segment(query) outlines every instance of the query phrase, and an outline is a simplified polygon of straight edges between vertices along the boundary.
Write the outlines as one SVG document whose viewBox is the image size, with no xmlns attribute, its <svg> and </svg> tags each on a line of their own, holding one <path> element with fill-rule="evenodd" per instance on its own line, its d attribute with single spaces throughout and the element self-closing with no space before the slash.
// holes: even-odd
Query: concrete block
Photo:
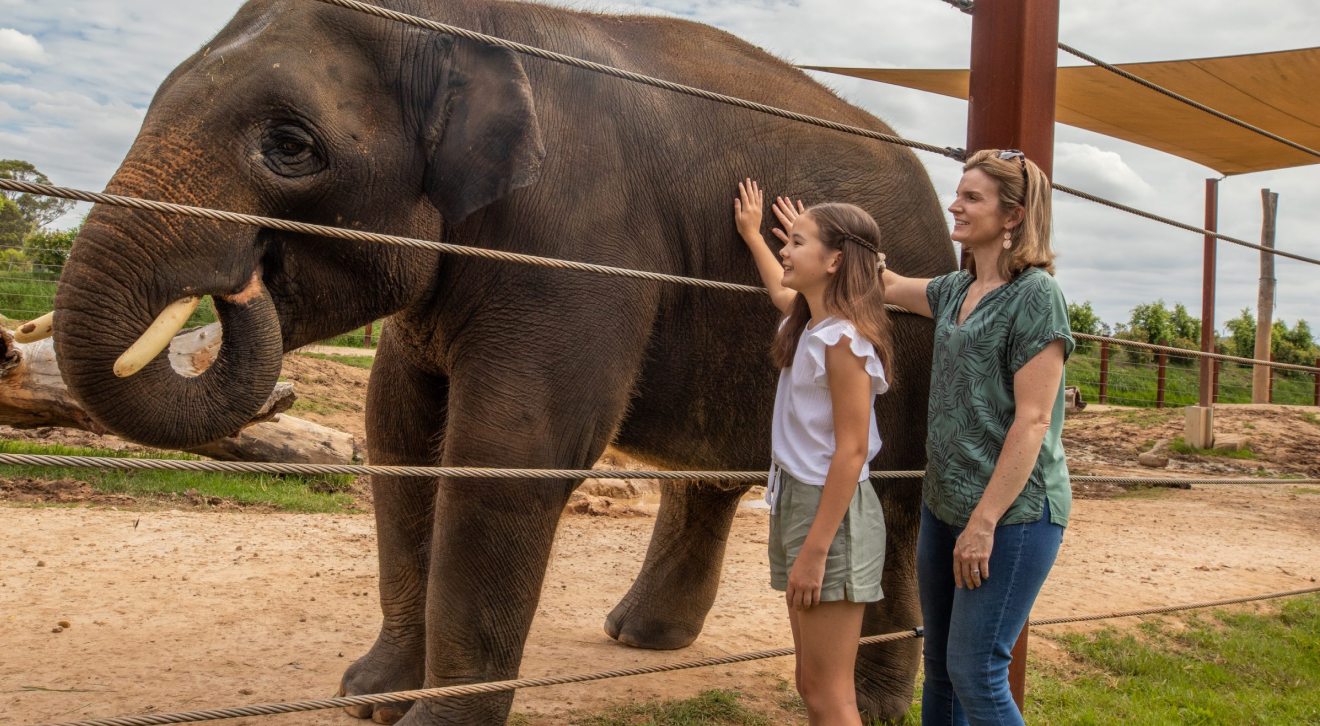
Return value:
<svg viewBox="0 0 1320 726">
<path fill-rule="evenodd" d="M 1202 449 L 1210 449 L 1215 448 L 1215 440 L 1212 407 L 1187 406 L 1185 410 L 1185 443 L 1190 447 Z"/>
</svg>

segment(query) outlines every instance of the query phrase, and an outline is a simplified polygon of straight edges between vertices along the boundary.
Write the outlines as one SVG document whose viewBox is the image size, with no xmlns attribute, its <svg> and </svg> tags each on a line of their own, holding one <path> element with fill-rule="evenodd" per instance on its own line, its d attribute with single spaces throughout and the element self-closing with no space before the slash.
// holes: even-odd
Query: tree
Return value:
<svg viewBox="0 0 1320 726">
<path fill-rule="evenodd" d="M 0 190 L 0 196 L 16 205 L 29 226 L 25 233 L 34 232 L 64 215 L 75 203 L 71 200 Z M 49 184 L 50 180 L 27 161 L 12 159 L 0 160 L 0 178 L 44 184 Z"/>
<path fill-rule="evenodd" d="M 86 219 L 85 215 L 75 227 L 64 230 L 40 230 L 29 235 L 23 244 L 27 260 L 31 263 L 34 276 L 54 279 L 58 279 L 67 260 L 72 246 Z"/>
<path fill-rule="evenodd" d="M 1226 353 L 1239 357 L 1254 358 L 1256 330 L 1256 321 L 1249 307 L 1245 307 L 1238 317 L 1225 321 L 1225 328 L 1229 334 L 1225 343 Z"/>
<path fill-rule="evenodd" d="M 1090 301 L 1086 301 L 1080 304 L 1074 303 L 1068 303 L 1068 309 L 1070 328 L 1074 334 L 1101 335 L 1107 336 L 1111 334 L 1109 326 L 1105 324 L 1094 310 Z M 1095 346 L 1093 341 L 1079 340 L 1077 344 L 1078 349 L 1087 350 Z"/>
<path fill-rule="evenodd" d="M 1174 347 L 1194 350 L 1200 346 L 1200 321 L 1189 314 L 1185 306 L 1177 302 L 1171 311 L 1162 298 L 1155 302 L 1134 307 L 1128 325 L 1119 327 L 1118 337 L 1153 344 L 1164 344 Z M 1170 359 L 1171 364 L 1191 365 L 1193 358 L 1178 356 Z M 1130 358 L 1141 360 L 1150 360 L 1153 354 L 1127 351 Z"/>
<path fill-rule="evenodd" d="M 29 232 L 29 222 L 23 216 L 20 208 L 14 201 L 0 197 L 0 249 L 20 249 L 24 239 Z"/>
<path fill-rule="evenodd" d="M 1299 320 L 1291 330 L 1282 320 L 1274 322 L 1271 339 L 1271 352 L 1275 361 L 1299 365 L 1314 365 L 1317 357 L 1317 348 L 1308 324 L 1303 320 Z"/>
</svg>

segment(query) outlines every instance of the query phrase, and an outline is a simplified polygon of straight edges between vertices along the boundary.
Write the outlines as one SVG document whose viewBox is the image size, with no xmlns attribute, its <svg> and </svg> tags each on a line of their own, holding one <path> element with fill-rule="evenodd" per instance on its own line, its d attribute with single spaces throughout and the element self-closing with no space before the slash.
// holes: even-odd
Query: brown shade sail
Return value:
<svg viewBox="0 0 1320 726">
<path fill-rule="evenodd" d="M 1176 155 L 1204 165 L 1226 175 L 1271 170 L 1318 163 L 1320 158 L 1203 112 L 1104 69 L 1091 65 L 1058 68 L 1056 121 Z M 1125 71 L 1311 149 L 1320 149 L 1320 48 L 1200 59 L 1118 65 Z M 802 66 L 806 68 L 857 77 L 964 99 L 968 99 L 969 70 L 920 70 Z"/>
</svg>

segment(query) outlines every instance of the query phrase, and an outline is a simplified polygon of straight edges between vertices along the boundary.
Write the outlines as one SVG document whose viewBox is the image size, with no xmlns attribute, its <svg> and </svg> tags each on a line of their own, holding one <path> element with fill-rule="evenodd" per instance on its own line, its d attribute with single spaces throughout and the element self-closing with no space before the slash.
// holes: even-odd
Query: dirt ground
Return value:
<svg viewBox="0 0 1320 726">
<path fill-rule="evenodd" d="M 20 724 L 321 697 L 334 693 L 342 670 L 372 643 L 378 623 L 374 526 L 371 517 L 234 512 L 114 511 L 108 509 L 0 507 L 0 643 L 0 724 Z M 1308 587 L 1320 576 L 1314 553 L 1320 548 L 1320 494 L 1314 488 L 1260 485 L 1158 491 L 1156 496 L 1079 500 L 1059 561 L 1034 611 L 1040 617 L 1173 603 Z M 781 599 L 766 586 L 765 514 L 751 508 L 736 519 L 719 596 L 698 642 L 682 652 L 639 651 L 615 644 L 601 630 L 605 616 L 629 586 L 643 558 L 652 519 L 567 516 L 563 521 L 521 671 L 524 676 L 588 671 L 704 657 L 791 644 Z M 520 692 L 514 709 L 535 716 L 533 724 L 566 724 L 575 712 L 641 699 L 687 697 L 714 686 L 734 688 L 773 704 L 777 679 L 791 676 L 791 660 L 778 659 L 751 664 Z M 281 724 L 355 723 L 335 712 L 282 716 Z M 1055 646 L 1039 635 L 1032 646 L 1043 657 Z"/>
<path fill-rule="evenodd" d="M 137 502 L 128 498 L 69 507 L 0 506 L 0 718 L 0 724 L 21 724 L 325 697 L 335 692 L 342 670 L 372 644 L 379 621 L 374 523 L 370 514 L 310 515 L 209 506 L 204 502 Z M 1044 617 L 1220 598 L 1312 586 L 1320 576 L 1320 486 L 1258 485 L 1080 492 L 1061 555 L 1033 615 Z M 702 635 L 690 649 L 674 652 L 640 651 L 617 645 L 602 632 L 605 616 L 630 585 L 644 557 L 655 505 L 615 502 L 607 510 L 630 508 L 624 517 L 565 516 L 521 669 L 524 676 L 589 671 L 698 658 L 792 644 L 780 597 L 766 586 L 765 510 L 747 507 L 734 522 L 720 593 Z M 574 714 L 643 699 L 687 697 L 716 686 L 743 690 L 753 707 L 789 722 L 773 705 L 783 695 L 774 688 L 792 673 L 790 658 L 750 664 L 519 692 L 513 708 L 537 724 L 569 724 Z M 1169 473 L 1183 475 L 1320 474 L 1318 409 L 1243 406 L 1219 409 L 1218 427 L 1247 434 L 1260 458 L 1244 460 L 1174 454 Z M 1064 434 L 1074 473 L 1152 475 L 1134 461 L 1147 442 L 1181 433 L 1180 413 L 1091 408 L 1067 421 Z M 361 405 L 368 371 L 292 355 L 284 373 L 311 404 L 295 414 L 361 435 Z M 78 445 L 136 448 L 107 437 L 45 430 L 0 435 Z M 336 711 L 277 717 L 289 724 L 362 723 Z M 1035 658 L 1058 654 L 1047 633 L 1038 630 L 1032 646 Z M 9 483 L 9 492 L 40 492 L 41 483 L 23 480 Z M 48 485 L 78 502 L 78 481 Z"/>
</svg>

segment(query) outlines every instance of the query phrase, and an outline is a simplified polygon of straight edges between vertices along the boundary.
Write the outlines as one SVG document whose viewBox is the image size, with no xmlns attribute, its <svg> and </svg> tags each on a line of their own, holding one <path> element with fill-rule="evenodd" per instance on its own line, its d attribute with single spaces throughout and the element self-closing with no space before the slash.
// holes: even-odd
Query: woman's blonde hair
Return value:
<svg viewBox="0 0 1320 726">
<path fill-rule="evenodd" d="M 808 208 L 805 212 L 818 226 L 820 239 L 825 249 L 843 252 L 841 262 L 825 292 L 823 301 L 828 315 L 841 317 L 852 323 L 858 334 L 872 344 L 891 384 L 893 380 L 891 322 L 885 304 L 884 286 L 880 273 L 884 258 L 880 251 L 881 232 L 877 223 L 866 211 L 852 204 L 824 203 Z M 787 323 L 781 326 L 772 344 L 771 354 L 774 364 L 780 369 L 792 366 L 798 343 L 811 315 L 805 296 L 798 294 L 787 317 Z"/>
<path fill-rule="evenodd" d="M 1011 280 L 1028 268 L 1041 268 L 1053 276 L 1055 255 L 1050 243 L 1052 219 L 1051 208 L 1051 187 L 1049 179 L 1037 165 L 1019 152 L 1003 152 L 997 149 L 985 149 L 975 153 L 964 163 L 964 172 L 977 168 L 997 182 L 999 203 L 1005 212 L 1010 213 L 1021 206 L 1025 212 L 1023 221 L 1011 229 L 1010 248 L 1002 250 L 998 260 L 998 273 L 1004 280 Z M 967 270 L 976 277 L 975 259 L 968 254 Z"/>
</svg>

